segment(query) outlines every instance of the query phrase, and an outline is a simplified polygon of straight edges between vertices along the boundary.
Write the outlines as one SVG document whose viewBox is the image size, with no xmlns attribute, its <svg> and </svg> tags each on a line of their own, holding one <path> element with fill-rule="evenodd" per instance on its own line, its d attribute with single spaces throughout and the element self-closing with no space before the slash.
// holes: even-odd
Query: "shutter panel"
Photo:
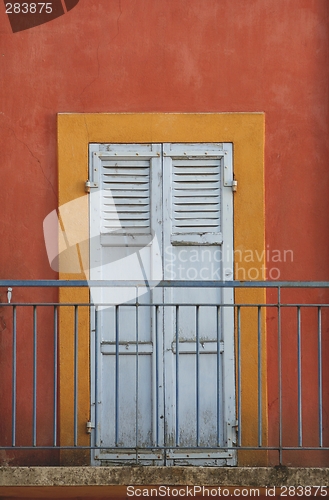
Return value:
<svg viewBox="0 0 329 500">
<path fill-rule="evenodd" d="M 220 232 L 220 166 L 219 161 L 203 160 L 205 161 L 191 160 L 173 160 L 173 233 L 207 233 L 212 232 L 216 233 Z"/>
<path fill-rule="evenodd" d="M 222 145 L 206 144 L 193 145 L 181 144 L 167 144 L 166 149 L 166 155 L 170 155 L 172 167 L 172 228 L 171 243 L 175 245 L 183 245 L 222 244 L 221 214 L 222 180 L 222 160 L 224 153 Z"/>
<path fill-rule="evenodd" d="M 117 159 L 102 161 L 102 186 L 104 190 L 104 195 L 102 211 L 102 227 L 101 232 L 104 234 L 115 231 L 131 234 L 139 233 L 150 234 L 150 159 L 140 160 L 132 158 L 130 159 Z"/>
<path fill-rule="evenodd" d="M 157 205 L 151 194 L 152 175 L 152 165 L 154 173 L 159 171 L 161 146 L 157 144 L 102 144 L 97 146 L 91 145 L 90 147 L 93 169 L 92 177 L 94 186 L 99 188 L 99 214 L 101 241 L 103 246 L 127 246 L 143 246 L 149 243 L 152 231 L 151 203 Z"/>
</svg>

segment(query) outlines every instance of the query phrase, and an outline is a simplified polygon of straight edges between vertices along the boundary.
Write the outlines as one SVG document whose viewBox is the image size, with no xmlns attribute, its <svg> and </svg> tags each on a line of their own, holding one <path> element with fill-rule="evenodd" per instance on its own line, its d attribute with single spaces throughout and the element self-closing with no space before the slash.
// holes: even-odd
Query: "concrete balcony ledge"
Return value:
<svg viewBox="0 0 329 500">
<path fill-rule="evenodd" d="M 329 486 L 329 468 L 252 467 L 199 467 L 187 466 L 163 467 L 149 466 L 93 467 L 0 467 L 0 487 L 21 486 L 73 486 L 146 485 L 202 485 L 253 486 L 265 487 L 269 485 L 273 486 L 308 485 L 320 485 Z"/>
<path fill-rule="evenodd" d="M 329 486 L 329 468 L 247 467 L 156 467 L 140 466 L 123 467 L 0 467 L 0 498 L 99 498 L 126 498 L 128 485 L 142 488 L 158 487 L 164 485 L 172 487 L 184 486 L 235 487 L 248 488 L 255 487 L 260 488 L 263 494 L 263 488 L 289 486 Z"/>
</svg>

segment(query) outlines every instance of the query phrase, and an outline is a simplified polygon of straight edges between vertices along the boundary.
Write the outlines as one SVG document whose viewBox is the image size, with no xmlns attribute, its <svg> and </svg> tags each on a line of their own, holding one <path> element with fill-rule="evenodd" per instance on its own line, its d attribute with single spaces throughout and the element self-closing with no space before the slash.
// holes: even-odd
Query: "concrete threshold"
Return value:
<svg viewBox="0 0 329 500">
<path fill-rule="evenodd" d="M 316 486 L 329 487 L 329 468 L 250 467 L 186 467 L 182 466 L 168 467 L 145 466 L 99 467 L 90 467 L 0 467 L 0 499 L 25 498 L 128 498 L 127 491 L 128 486 L 142 489 L 158 488 L 162 486 L 172 487 L 187 486 L 197 487 L 227 487 L 260 488 L 263 495 L 266 488 L 281 488 L 285 486 Z M 142 494 L 138 496 L 158 496 Z"/>
</svg>

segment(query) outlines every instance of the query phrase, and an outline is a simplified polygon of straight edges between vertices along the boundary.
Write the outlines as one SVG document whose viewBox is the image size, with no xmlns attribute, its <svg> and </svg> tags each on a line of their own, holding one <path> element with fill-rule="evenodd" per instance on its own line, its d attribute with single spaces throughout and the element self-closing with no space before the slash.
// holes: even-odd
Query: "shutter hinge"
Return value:
<svg viewBox="0 0 329 500">
<path fill-rule="evenodd" d="M 87 421 L 86 424 L 86 432 L 87 434 L 91 434 L 92 430 L 92 429 L 96 428 L 95 427 L 92 423 L 91 421 Z"/>
<path fill-rule="evenodd" d="M 85 191 L 86 193 L 90 193 L 91 188 L 96 188 L 98 187 L 98 183 L 94 182 L 92 182 L 88 179 L 87 181 L 86 179 L 85 186 Z"/>
<path fill-rule="evenodd" d="M 224 341 L 220 341 L 219 346 L 220 344 L 220 353 L 223 353 L 224 351 Z"/>
<path fill-rule="evenodd" d="M 236 435 L 238 431 L 238 420 L 236 420 L 232 422 L 227 422 L 227 442 L 228 446 L 236 445 Z"/>
<path fill-rule="evenodd" d="M 237 191 L 238 181 L 234 179 L 232 180 L 226 178 L 225 173 L 227 172 L 224 172 L 224 187 L 231 187 L 233 192 L 235 192 Z"/>
</svg>

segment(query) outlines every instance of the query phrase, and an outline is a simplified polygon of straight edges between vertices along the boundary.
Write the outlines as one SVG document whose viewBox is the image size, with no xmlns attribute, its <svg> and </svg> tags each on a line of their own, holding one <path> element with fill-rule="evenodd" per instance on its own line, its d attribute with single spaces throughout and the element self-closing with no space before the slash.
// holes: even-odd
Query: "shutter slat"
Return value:
<svg viewBox="0 0 329 500">
<path fill-rule="evenodd" d="M 122 160 L 117 160 L 115 159 L 113 160 L 106 159 L 102 160 L 102 165 L 105 169 L 112 168 L 120 168 L 124 169 L 128 168 L 131 169 L 144 168 L 148 169 L 149 165 L 149 161 L 147 160 L 128 159 Z"/>
<path fill-rule="evenodd" d="M 121 191 L 123 192 L 118 191 L 116 192 L 112 191 L 112 197 L 114 198 L 118 198 L 125 199 L 127 204 L 128 203 L 131 198 L 140 198 L 138 199 L 144 198 L 148 201 L 149 197 L 148 196 L 148 192 L 138 192 L 138 190 L 135 190 L 128 194 L 128 197 L 126 191 Z"/>
<path fill-rule="evenodd" d="M 137 185 L 139 186 L 144 184 L 148 184 L 148 180 L 146 175 L 140 176 L 122 176 L 117 174 L 113 174 L 113 176 L 107 176 L 107 177 L 103 179 L 104 188 L 105 188 L 118 185 L 123 185 L 123 186 L 131 184 Z"/>
<path fill-rule="evenodd" d="M 211 182 L 220 180 L 218 175 L 213 175 L 210 173 L 207 175 L 203 174 L 199 173 L 201 174 L 175 174 L 174 176 L 174 180 L 178 182 L 184 182 L 188 183 L 195 182 Z"/>
<path fill-rule="evenodd" d="M 183 212 L 176 216 L 176 220 L 180 221 L 186 219 L 200 220 L 201 219 L 209 220 L 213 219 L 217 221 L 218 217 L 217 218 L 217 213 L 214 211 L 209 213 L 209 211 L 205 211 L 207 212 Z"/>
<path fill-rule="evenodd" d="M 137 199 L 131 200 L 131 203 L 128 203 L 129 206 L 149 205 L 149 200 L 145 198 L 146 199 Z M 120 199 L 116 199 L 115 206 L 124 205 L 126 205 L 127 203 L 128 202 L 123 199 L 119 198 Z M 105 195 L 104 197 L 105 201 L 108 201 L 110 198 L 112 201 L 112 197 L 110 196 L 106 197 Z M 113 203 L 104 203 L 104 206 L 113 206 Z"/>
<path fill-rule="evenodd" d="M 148 212 L 148 206 L 146 209 L 143 207 L 137 206 L 139 207 L 128 207 L 127 209 L 123 210 L 120 209 L 120 207 L 115 208 L 108 210 L 104 210 L 104 213 L 109 213 L 109 214 L 113 213 L 118 214 L 128 214 L 141 213 Z"/>
<path fill-rule="evenodd" d="M 219 206 L 215 203 L 213 204 L 203 204 L 205 205 L 199 204 L 195 204 L 188 208 L 188 212 L 187 210 L 186 213 L 201 212 L 209 211 L 210 212 L 218 212 L 219 208 Z M 180 206 L 180 211 L 183 215 L 184 211 L 184 204 L 180 204 L 179 206 L 178 204 L 174 206 L 176 211 L 178 206 L 179 208 Z"/>
<path fill-rule="evenodd" d="M 195 205 L 204 204 L 206 205 L 210 203 L 210 201 L 209 197 L 201 196 L 197 197 L 197 199 L 194 195 L 190 197 L 183 196 L 181 197 L 175 197 L 174 203 L 174 207 L 176 205 Z M 213 202 L 214 204 L 218 203 L 216 201 L 216 197 L 214 197 Z"/>
<path fill-rule="evenodd" d="M 176 227 L 193 227 L 208 226 L 217 227 L 218 223 L 217 218 L 213 219 L 205 218 L 207 219 L 196 219 L 191 218 L 187 219 L 176 219 Z"/>
</svg>

